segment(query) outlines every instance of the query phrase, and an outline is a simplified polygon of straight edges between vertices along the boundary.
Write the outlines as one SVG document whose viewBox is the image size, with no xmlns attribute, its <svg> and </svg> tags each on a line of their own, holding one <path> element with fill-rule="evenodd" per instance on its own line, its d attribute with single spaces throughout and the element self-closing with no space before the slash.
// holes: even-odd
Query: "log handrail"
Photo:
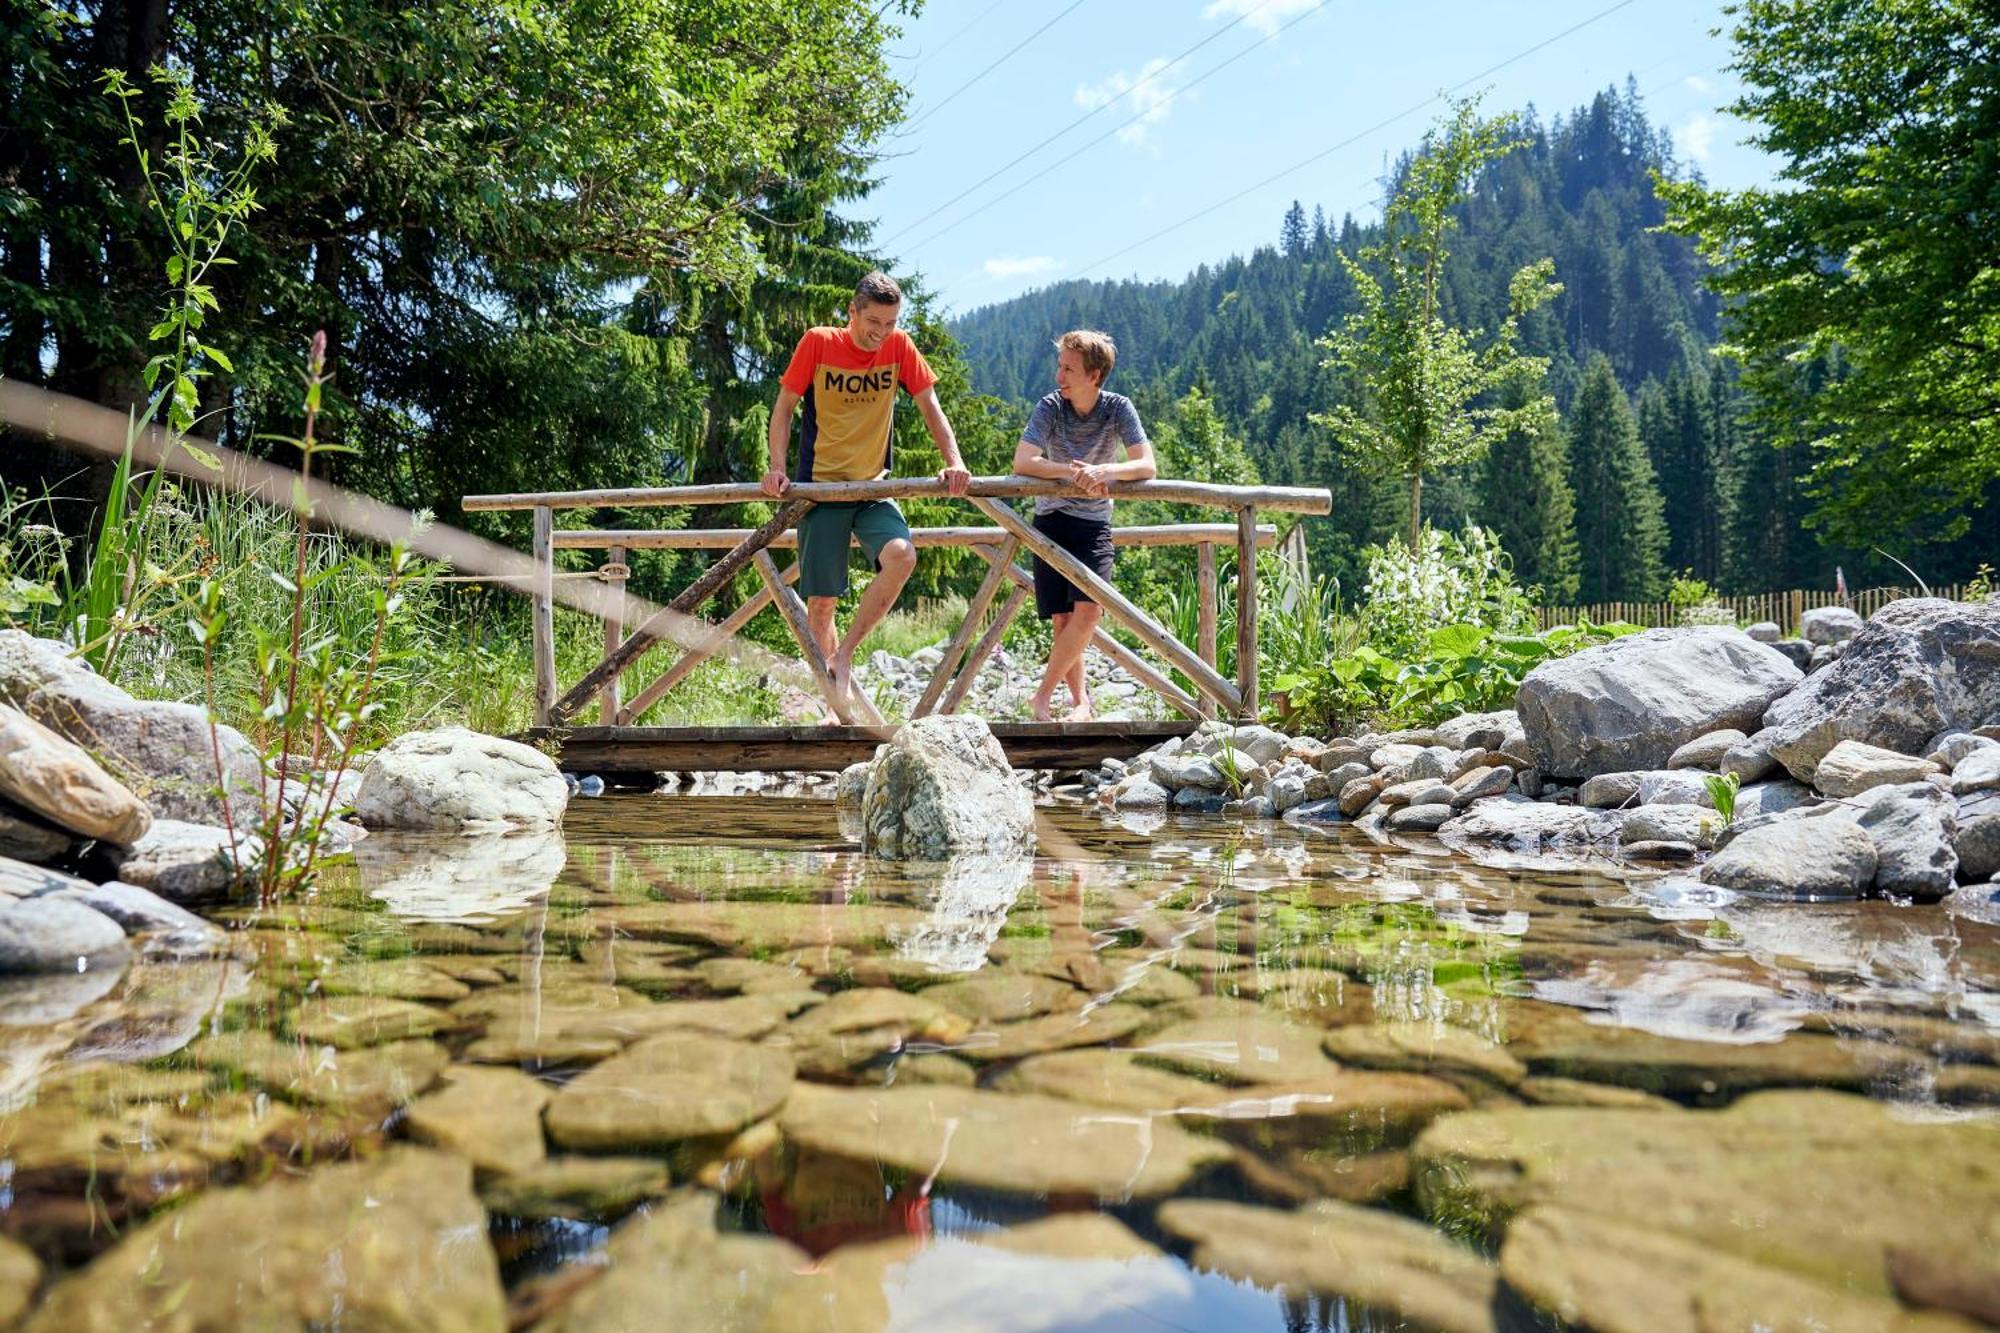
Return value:
<svg viewBox="0 0 2000 1333">
<path fill-rule="evenodd" d="M 461 498 L 464 511 L 618 507 L 674 507 L 772 502 L 756 483 L 723 483 L 672 487 L 615 488 L 577 491 L 471 495 Z M 1276 512 L 1322 515 L 1332 513 L 1331 490 L 1320 488 L 1228 485 L 1171 480 L 1114 483 L 1107 492 L 1112 500 L 1144 500 L 1201 505 L 1232 511 L 1250 507 Z M 909 477 L 866 481 L 798 483 L 789 488 L 784 500 L 835 503 L 914 498 L 952 498 L 939 478 Z M 1011 475 L 973 477 L 964 498 L 993 500 L 1032 497 L 1096 498 L 1069 483 Z"/>
<path fill-rule="evenodd" d="M 749 536 L 751 528 L 688 528 L 684 529 L 556 529 L 553 533 L 554 548 L 586 550 L 623 547 L 629 550 L 729 550 Z M 1165 524 L 1112 528 L 1113 544 L 1120 547 L 1157 547 L 1195 544 L 1234 547 L 1241 536 L 1237 522 L 1205 524 Z M 1008 539 L 1006 531 L 996 526 L 913 527 L 912 542 L 919 549 L 960 548 L 1003 545 Z M 1260 549 L 1275 547 L 1279 537 L 1275 525 L 1257 525 L 1257 544 Z M 774 536 L 767 549 L 788 550 L 798 546 L 796 529 Z"/>
</svg>

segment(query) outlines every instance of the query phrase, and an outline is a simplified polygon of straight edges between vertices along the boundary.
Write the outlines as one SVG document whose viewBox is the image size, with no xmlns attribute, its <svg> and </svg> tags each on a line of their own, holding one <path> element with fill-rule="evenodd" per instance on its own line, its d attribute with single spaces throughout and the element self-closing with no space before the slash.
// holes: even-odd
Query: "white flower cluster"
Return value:
<svg viewBox="0 0 2000 1333">
<path fill-rule="evenodd" d="M 1431 630 L 1449 624 L 1471 624 L 1499 630 L 1520 629 L 1527 621 L 1527 598 L 1513 580 L 1511 561 L 1495 537 L 1473 524 L 1460 537 L 1435 528 L 1424 528 L 1415 553 L 1399 541 L 1368 551 L 1366 621 L 1372 643 L 1380 650 L 1394 654 L 1423 643 Z"/>
</svg>

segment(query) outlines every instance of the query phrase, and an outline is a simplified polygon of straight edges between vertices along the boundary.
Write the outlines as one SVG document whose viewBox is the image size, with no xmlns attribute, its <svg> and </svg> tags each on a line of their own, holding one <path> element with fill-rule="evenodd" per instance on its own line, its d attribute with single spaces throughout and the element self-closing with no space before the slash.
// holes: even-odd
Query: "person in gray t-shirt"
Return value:
<svg viewBox="0 0 2000 1333">
<path fill-rule="evenodd" d="M 1071 482 L 1083 495 L 1037 497 L 1034 527 L 1103 578 L 1111 578 L 1113 558 L 1108 487 L 1114 482 L 1150 480 L 1157 474 L 1154 458 L 1136 409 L 1128 398 L 1102 390 L 1115 361 L 1116 348 L 1108 334 L 1077 329 L 1058 338 L 1057 392 L 1039 401 L 1016 449 L 1012 468 L 1019 475 Z M 1095 716 L 1085 680 L 1083 656 L 1098 626 L 1101 610 L 1091 598 L 1038 557 L 1033 561 L 1038 614 L 1052 621 L 1055 635 L 1046 672 L 1031 702 L 1033 718 L 1050 722 L 1054 689 L 1059 681 L 1068 685 L 1073 707 L 1064 720 L 1083 721 Z"/>
</svg>

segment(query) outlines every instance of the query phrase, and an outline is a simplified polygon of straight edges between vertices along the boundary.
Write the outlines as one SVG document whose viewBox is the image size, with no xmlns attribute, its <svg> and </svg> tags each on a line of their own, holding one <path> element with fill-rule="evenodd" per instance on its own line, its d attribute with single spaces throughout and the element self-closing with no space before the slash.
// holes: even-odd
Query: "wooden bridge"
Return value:
<svg viewBox="0 0 2000 1333">
<path fill-rule="evenodd" d="M 865 758 L 896 729 L 858 688 L 843 698 L 807 625 L 805 607 L 793 587 L 797 565 L 780 569 L 771 551 L 796 548 L 795 524 L 815 503 L 949 497 L 937 478 L 900 478 L 874 481 L 796 484 L 767 521 L 755 529 L 557 529 L 554 512 L 561 509 L 671 507 L 769 502 L 754 483 L 467 496 L 464 510 L 533 510 L 532 628 L 535 681 L 534 726 L 523 738 L 553 746 L 565 768 L 603 772 L 831 769 Z M 1114 543 L 1123 546 L 1193 545 L 1197 552 L 1198 642 L 1188 646 L 1002 502 L 1030 496 L 1086 496 L 1068 483 L 1011 476 L 974 478 L 963 501 L 991 521 L 989 526 L 915 528 L 916 546 L 971 548 L 990 566 L 911 716 L 955 712 L 1033 589 L 1031 574 L 1015 560 L 1023 549 L 1040 557 L 1085 593 L 1157 659 L 1157 665 L 1100 627 L 1092 643 L 1185 716 L 1183 721 L 992 724 L 1016 767 L 1075 768 L 1139 751 L 1212 717 L 1254 717 L 1258 701 L 1255 549 L 1276 540 L 1276 529 L 1257 523 L 1258 511 L 1322 515 L 1331 511 L 1331 492 L 1316 489 L 1157 481 L 1114 484 L 1110 498 L 1208 506 L 1233 512 L 1235 522 L 1114 527 Z M 840 726 L 673 727 L 637 725 L 643 715 L 725 646 L 765 608 L 775 606 L 788 625 L 805 666 Z M 623 578 L 627 553 L 644 549 L 712 549 L 723 553 L 663 608 L 634 626 L 606 617 L 602 660 L 567 688 L 556 681 L 553 587 L 557 549 L 605 550 L 604 577 Z M 1232 681 L 1217 671 L 1218 548 L 1233 548 L 1236 561 L 1236 673 Z M 761 589 L 718 622 L 687 621 L 747 567 L 759 573 Z M 627 700 L 619 679 L 642 655 L 669 641 L 681 650 L 669 669 Z M 594 702 L 600 725 L 580 726 L 573 721 Z M 1176 669 L 1193 687 L 1185 691 L 1167 675 Z"/>
</svg>

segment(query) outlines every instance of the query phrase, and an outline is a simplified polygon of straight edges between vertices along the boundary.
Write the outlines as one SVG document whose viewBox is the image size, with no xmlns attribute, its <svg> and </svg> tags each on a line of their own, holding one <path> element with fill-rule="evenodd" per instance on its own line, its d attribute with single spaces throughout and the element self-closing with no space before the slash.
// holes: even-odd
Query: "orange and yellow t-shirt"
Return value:
<svg viewBox="0 0 2000 1333">
<path fill-rule="evenodd" d="M 783 387 L 802 397 L 801 458 L 796 480 L 804 482 L 869 480 L 885 475 L 889 468 L 892 417 L 897 385 L 914 396 L 933 386 L 937 378 L 904 330 L 894 329 L 874 352 L 860 350 L 846 328 L 814 327 L 802 337 L 781 380 Z"/>
</svg>

